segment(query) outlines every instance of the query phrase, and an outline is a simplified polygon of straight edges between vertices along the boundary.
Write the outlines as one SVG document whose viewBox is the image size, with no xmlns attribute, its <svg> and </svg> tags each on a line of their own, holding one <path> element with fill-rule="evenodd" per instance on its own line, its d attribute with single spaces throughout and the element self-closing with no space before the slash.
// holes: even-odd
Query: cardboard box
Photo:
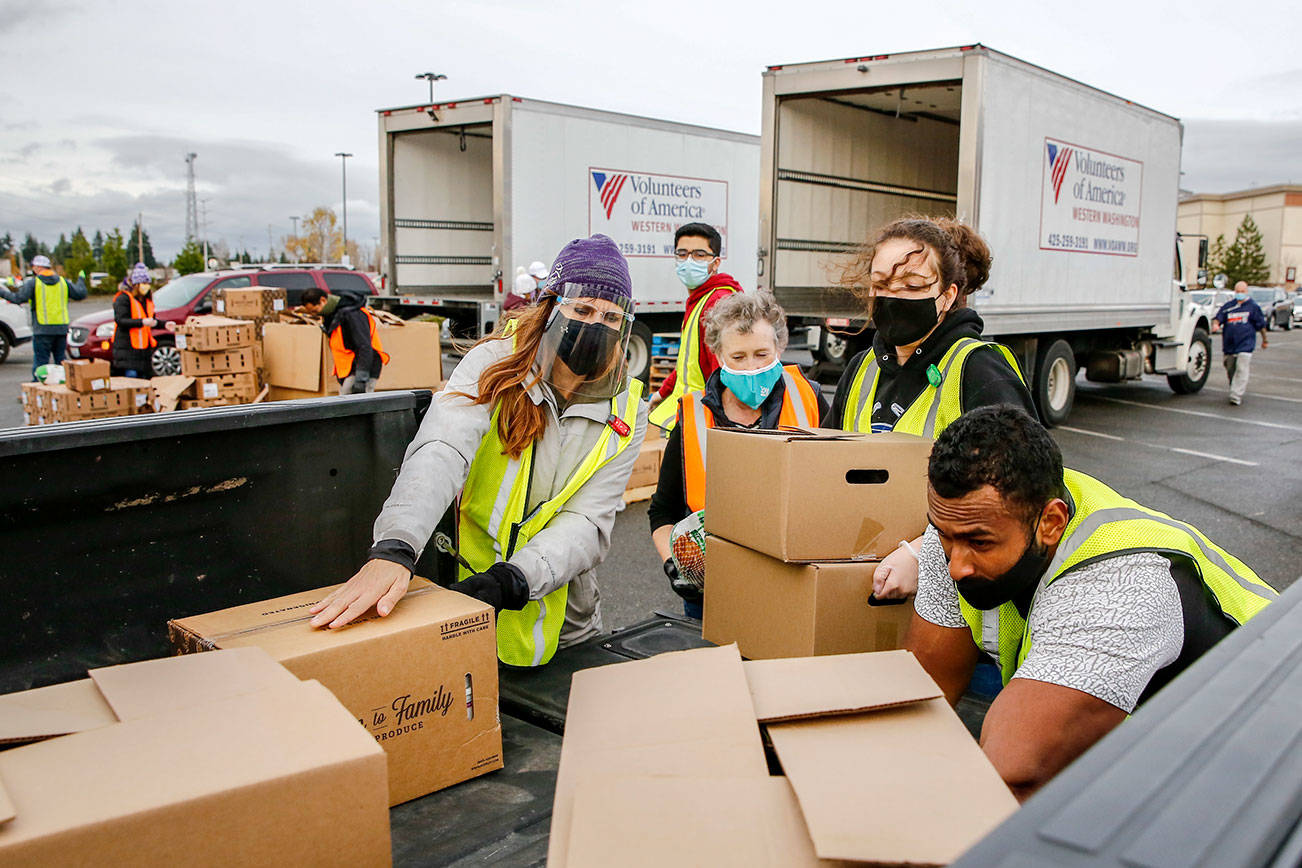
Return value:
<svg viewBox="0 0 1302 868">
<path fill-rule="evenodd" d="M 201 376 L 217 374 L 253 372 L 257 370 L 255 352 L 253 346 L 233 349 L 204 352 L 191 350 L 181 350 L 182 374 L 186 376 Z"/>
<path fill-rule="evenodd" d="M 745 658 L 762 659 L 891 650 L 902 648 L 914 610 L 911 599 L 894 604 L 868 605 L 876 562 L 850 561 L 789 564 L 711 535 L 706 541 L 706 576 L 702 636 L 715 644 L 736 643 Z"/>
<path fill-rule="evenodd" d="M 377 331 L 382 347 L 390 356 L 390 361 L 383 369 L 376 386 L 377 390 L 426 389 L 435 389 L 442 380 L 440 323 L 408 321 L 401 326 L 379 325 Z"/>
<path fill-rule="evenodd" d="M 75 421 L 124 415 L 129 415 L 132 410 L 124 390 L 107 389 L 93 392 L 75 392 L 63 384 L 39 386 L 36 393 L 38 406 L 46 417 L 58 421 Z"/>
<path fill-rule="evenodd" d="M 319 328 L 313 326 L 269 322 L 264 326 L 263 347 L 268 384 L 275 388 L 289 389 L 318 396 L 327 394 L 329 384 L 334 384 L 336 394 L 338 384 L 333 372 L 333 362 L 325 336 Z"/>
<path fill-rule="evenodd" d="M 238 405 L 243 402 L 228 398 L 201 399 L 183 398 L 178 401 L 177 409 L 182 410 L 187 410 Z"/>
<path fill-rule="evenodd" d="M 190 316 L 178 331 L 175 337 L 175 346 L 181 350 L 210 351 L 250 346 L 256 342 L 256 336 L 253 323 L 243 320 L 214 315 Z"/>
<path fill-rule="evenodd" d="M 97 359 L 82 359 L 78 360 L 67 360 L 63 363 L 66 385 L 75 392 L 88 392 L 105 390 L 109 389 L 109 381 L 111 374 L 109 361 Z"/>
<path fill-rule="evenodd" d="M 152 398 L 152 385 L 150 380 L 140 378 L 110 377 L 110 389 L 122 394 L 121 404 L 130 414 L 153 413 Z"/>
<path fill-rule="evenodd" d="M 846 864 L 939 866 L 954 860 L 1014 811 L 1018 804 L 932 681 L 911 654 L 902 651 L 756 662 L 724 668 L 717 658 L 736 649 L 719 648 L 680 652 L 576 674 L 562 750 L 548 864 L 552 866 L 726 864 L 777 866 Z M 786 778 L 752 774 L 743 769 L 721 772 L 719 759 L 693 757 L 693 723 L 708 732 L 715 721 L 743 715 L 765 725 Z M 724 742 L 760 743 L 760 731 L 754 725 Z M 579 681 L 590 672 L 604 673 L 600 683 Z M 736 695 L 744 681 L 750 701 Z"/>
<path fill-rule="evenodd" d="M 666 440 L 645 440 L 641 446 L 633 467 L 626 489 L 632 489 L 657 485 L 661 463 L 664 455 Z"/>
<path fill-rule="evenodd" d="M 181 396 L 187 393 L 193 384 L 194 378 L 190 376 L 177 375 L 155 377 L 150 381 L 152 406 L 155 412 L 168 412 L 176 409 Z"/>
<path fill-rule="evenodd" d="M 244 648 L 239 652 L 150 661 L 93 671 L 87 680 L 0 697 L 0 737 L 17 735 L 45 740 L 0 752 L 0 806 L 12 806 L 0 813 L 0 864 L 106 864 L 169 866 L 184 862 L 207 864 L 389 864 L 390 848 L 383 753 L 320 683 L 299 681 L 263 653 Z"/>
<path fill-rule="evenodd" d="M 900 540 L 917 538 L 926 529 L 926 466 L 932 443 L 927 439 L 898 433 L 860 434 L 820 430 L 812 432 L 754 431 L 714 428 L 707 435 L 709 466 L 706 483 L 706 531 L 712 534 L 788 562 L 852 559 L 879 560 L 898 546 Z"/>
<path fill-rule="evenodd" d="M 214 312 L 234 318 L 257 318 L 268 319 L 276 317 L 286 306 L 286 292 L 284 288 L 266 287 L 252 287 L 248 288 L 218 290 L 214 295 Z"/>
<path fill-rule="evenodd" d="M 395 805 L 502 767 L 502 745 L 498 709 L 497 658 L 493 608 L 466 596 L 417 579 L 400 604 L 385 619 L 371 614 L 338 631 L 312 629 L 306 611 L 336 586 L 168 622 L 169 639 L 179 652 L 259 646 L 301 678 L 315 678 L 332 691 L 384 748 L 389 758 L 389 802 Z"/>
<path fill-rule="evenodd" d="M 196 377 L 188 393 L 190 397 L 200 400 L 212 400 L 223 399 L 233 403 L 246 403 L 252 401 L 259 391 L 258 377 L 254 372 L 207 375 Z"/>
</svg>

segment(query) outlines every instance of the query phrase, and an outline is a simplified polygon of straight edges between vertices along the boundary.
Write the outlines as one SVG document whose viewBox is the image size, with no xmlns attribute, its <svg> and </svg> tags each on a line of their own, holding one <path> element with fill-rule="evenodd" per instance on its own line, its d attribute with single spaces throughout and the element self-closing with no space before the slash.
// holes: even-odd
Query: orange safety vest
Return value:
<svg viewBox="0 0 1302 868">
<path fill-rule="evenodd" d="M 119 295 L 125 293 L 129 299 L 131 318 L 139 320 L 146 318 L 154 318 L 155 307 L 152 295 L 145 299 L 143 304 L 134 293 L 119 290 Z M 157 347 L 157 341 L 154 336 L 152 328 L 143 326 L 128 330 L 132 349 L 141 350 Z M 115 341 L 117 330 L 117 326 L 115 322 L 114 337 Z"/>
<path fill-rule="evenodd" d="M 685 494 L 688 507 L 694 512 L 705 509 L 706 438 L 708 429 L 714 427 L 714 416 L 704 403 L 702 391 L 684 394 L 681 400 Z M 819 423 L 819 409 L 816 391 L 795 365 L 785 365 L 783 371 L 784 387 L 781 410 L 778 422 L 779 426 L 809 428 Z"/>
<path fill-rule="evenodd" d="M 345 347 L 341 326 L 336 326 L 330 334 L 329 341 L 335 364 L 336 377 L 344 380 L 352 371 L 355 353 Z M 383 364 L 389 364 L 390 356 L 383 350 L 382 345 L 377 333 L 377 322 L 372 313 L 365 307 L 360 309 L 366 316 L 369 322 L 369 329 L 371 345 L 379 355 Z"/>
</svg>

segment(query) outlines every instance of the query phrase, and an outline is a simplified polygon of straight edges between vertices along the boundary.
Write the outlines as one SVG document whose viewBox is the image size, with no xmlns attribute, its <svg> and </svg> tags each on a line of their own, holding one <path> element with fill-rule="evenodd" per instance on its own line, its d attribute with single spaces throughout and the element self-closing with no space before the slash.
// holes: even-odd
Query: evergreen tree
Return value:
<svg viewBox="0 0 1302 868">
<path fill-rule="evenodd" d="M 1226 244 L 1224 234 L 1217 236 L 1214 242 L 1210 245 L 1206 267 L 1209 277 L 1209 285 L 1217 275 L 1225 272 Z"/>
<path fill-rule="evenodd" d="M 0 236 L 0 257 L 7 257 L 15 248 L 14 242 L 11 234 L 7 232 L 2 236 Z"/>
<path fill-rule="evenodd" d="M 1270 268 L 1267 262 L 1261 233 L 1251 215 L 1247 214 L 1237 229 L 1235 241 L 1225 253 L 1224 270 L 1231 286 L 1241 280 L 1251 285 L 1266 283 L 1270 277 Z"/>
<path fill-rule="evenodd" d="M 128 258 L 133 262 L 142 260 L 146 266 L 151 269 L 156 268 L 158 264 L 154 255 L 147 230 L 143 232 L 143 260 L 139 255 L 139 250 L 137 237 L 141 232 L 140 222 L 136 221 L 133 226 L 126 244 Z"/>
<path fill-rule="evenodd" d="M 70 278 L 75 278 L 79 272 L 84 271 L 88 274 L 94 270 L 94 260 L 89 242 L 82 229 L 78 227 L 69 243 L 70 252 L 64 264 L 66 275 Z"/>
<path fill-rule="evenodd" d="M 92 242 L 92 255 L 97 265 L 102 263 L 104 252 L 104 237 L 102 231 L 97 229 Z"/>
<path fill-rule="evenodd" d="M 52 260 L 56 264 L 63 264 L 70 255 L 70 243 L 65 234 L 61 233 L 58 241 L 51 255 Z"/>
<path fill-rule="evenodd" d="M 188 241 L 174 260 L 172 266 L 179 274 L 184 275 L 203 271 L 205 267 L 201 248 L 198 241 Z"/>
<path fill-rule="evenodd" d="M 42 252 L 44 245 L 38 242 L 29 231 L 25 236 L 20 252 L 24 263 L 30 264 L 33 259 Z"/>
<path fill-rule="evenodd" d="M 124 244 L 124 239 L 119 229 L 114 228 L 104 241 L 103 270 L 109 274 L 115 284 L 124 280 L 128 270 L 128 256 Z"/>
</svg>

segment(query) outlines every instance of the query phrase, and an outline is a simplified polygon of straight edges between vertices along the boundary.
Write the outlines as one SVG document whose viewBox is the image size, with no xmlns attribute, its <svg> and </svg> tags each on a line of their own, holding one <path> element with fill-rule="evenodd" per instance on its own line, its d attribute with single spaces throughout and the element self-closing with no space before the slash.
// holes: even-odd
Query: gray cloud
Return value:
<svg viewBox="0 0 1302 868">
<path fill-rule="evenodd" d="M 45 26 L 52 16 L 61 16 L 62 13 L 76 10 L 77 6 L 71 3 L 50 2 L 36 3 L 25 0 L 0 0 L 0 37 L 17 33 L 29 24 Z"/>
<path fill-rule="evenodd" d="M 1185 121 L 1181 187 L 1195 192 L 1222 193 L 1279 183 L 1294 182 L 1302 183 L 1302 120 L 1276 121 L 1244 121 L 1193 119 Z"/>
</svg>

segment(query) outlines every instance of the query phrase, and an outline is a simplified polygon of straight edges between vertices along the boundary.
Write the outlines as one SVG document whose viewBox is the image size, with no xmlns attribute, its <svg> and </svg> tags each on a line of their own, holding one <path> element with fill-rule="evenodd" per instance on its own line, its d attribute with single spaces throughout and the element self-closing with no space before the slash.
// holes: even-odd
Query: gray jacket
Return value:
<svg viewBox="0 0 1302 868">
<path fill-rule="evenodd" d="M 452 392 L 478 395 L 478 378 L 484 369 L 509 353 L 509 341 L 491 341 L 472 348 L 455 368 L 443 391 L 437 394 L 406 454 L 394 487 L 374 525 L 374 541 L 398 539 L 412 546 L 418 559 L 436 525 L 465 483 L 470 464 L 490 426 L 492 407 L 474 404 Z M 632 444 L 581 487 L 543 530 L 515 552 L 509 562 L 524 572 L 534 601 L 568 583 L 567 613 L 559 642 L 563 648 L 601 632 L 600 598 L 595 571 L 609 550 L 614 520 L 646 430 L 648 404 L 640 402 Z M 592 447 L 610 415 L 610 402 L 574 403 L 561 410 L 550 387 L 536 384 L 527 394 L 548 413 L 548 426 L 534 447 L 534 474 L 527 510 L 557 495 Z"/>
<path fill-rule="evenodd" d="M 13 292 L 0 286 L 0 298 L 15 304 L 31 304 L 30 317 L 34 335 L 66 335 L 69 323 L 57 324 L 42 324 L 37 321 L 35 301 L 35 281 L 40 279 L 48 286 L 54 286 L 59 280 L 57 275 L 46 277 L 31 275 Z M 83 282 L 79 279 L 67 282 L 69 300 L 84 300 L 89 292 Z"/>
</svg>

